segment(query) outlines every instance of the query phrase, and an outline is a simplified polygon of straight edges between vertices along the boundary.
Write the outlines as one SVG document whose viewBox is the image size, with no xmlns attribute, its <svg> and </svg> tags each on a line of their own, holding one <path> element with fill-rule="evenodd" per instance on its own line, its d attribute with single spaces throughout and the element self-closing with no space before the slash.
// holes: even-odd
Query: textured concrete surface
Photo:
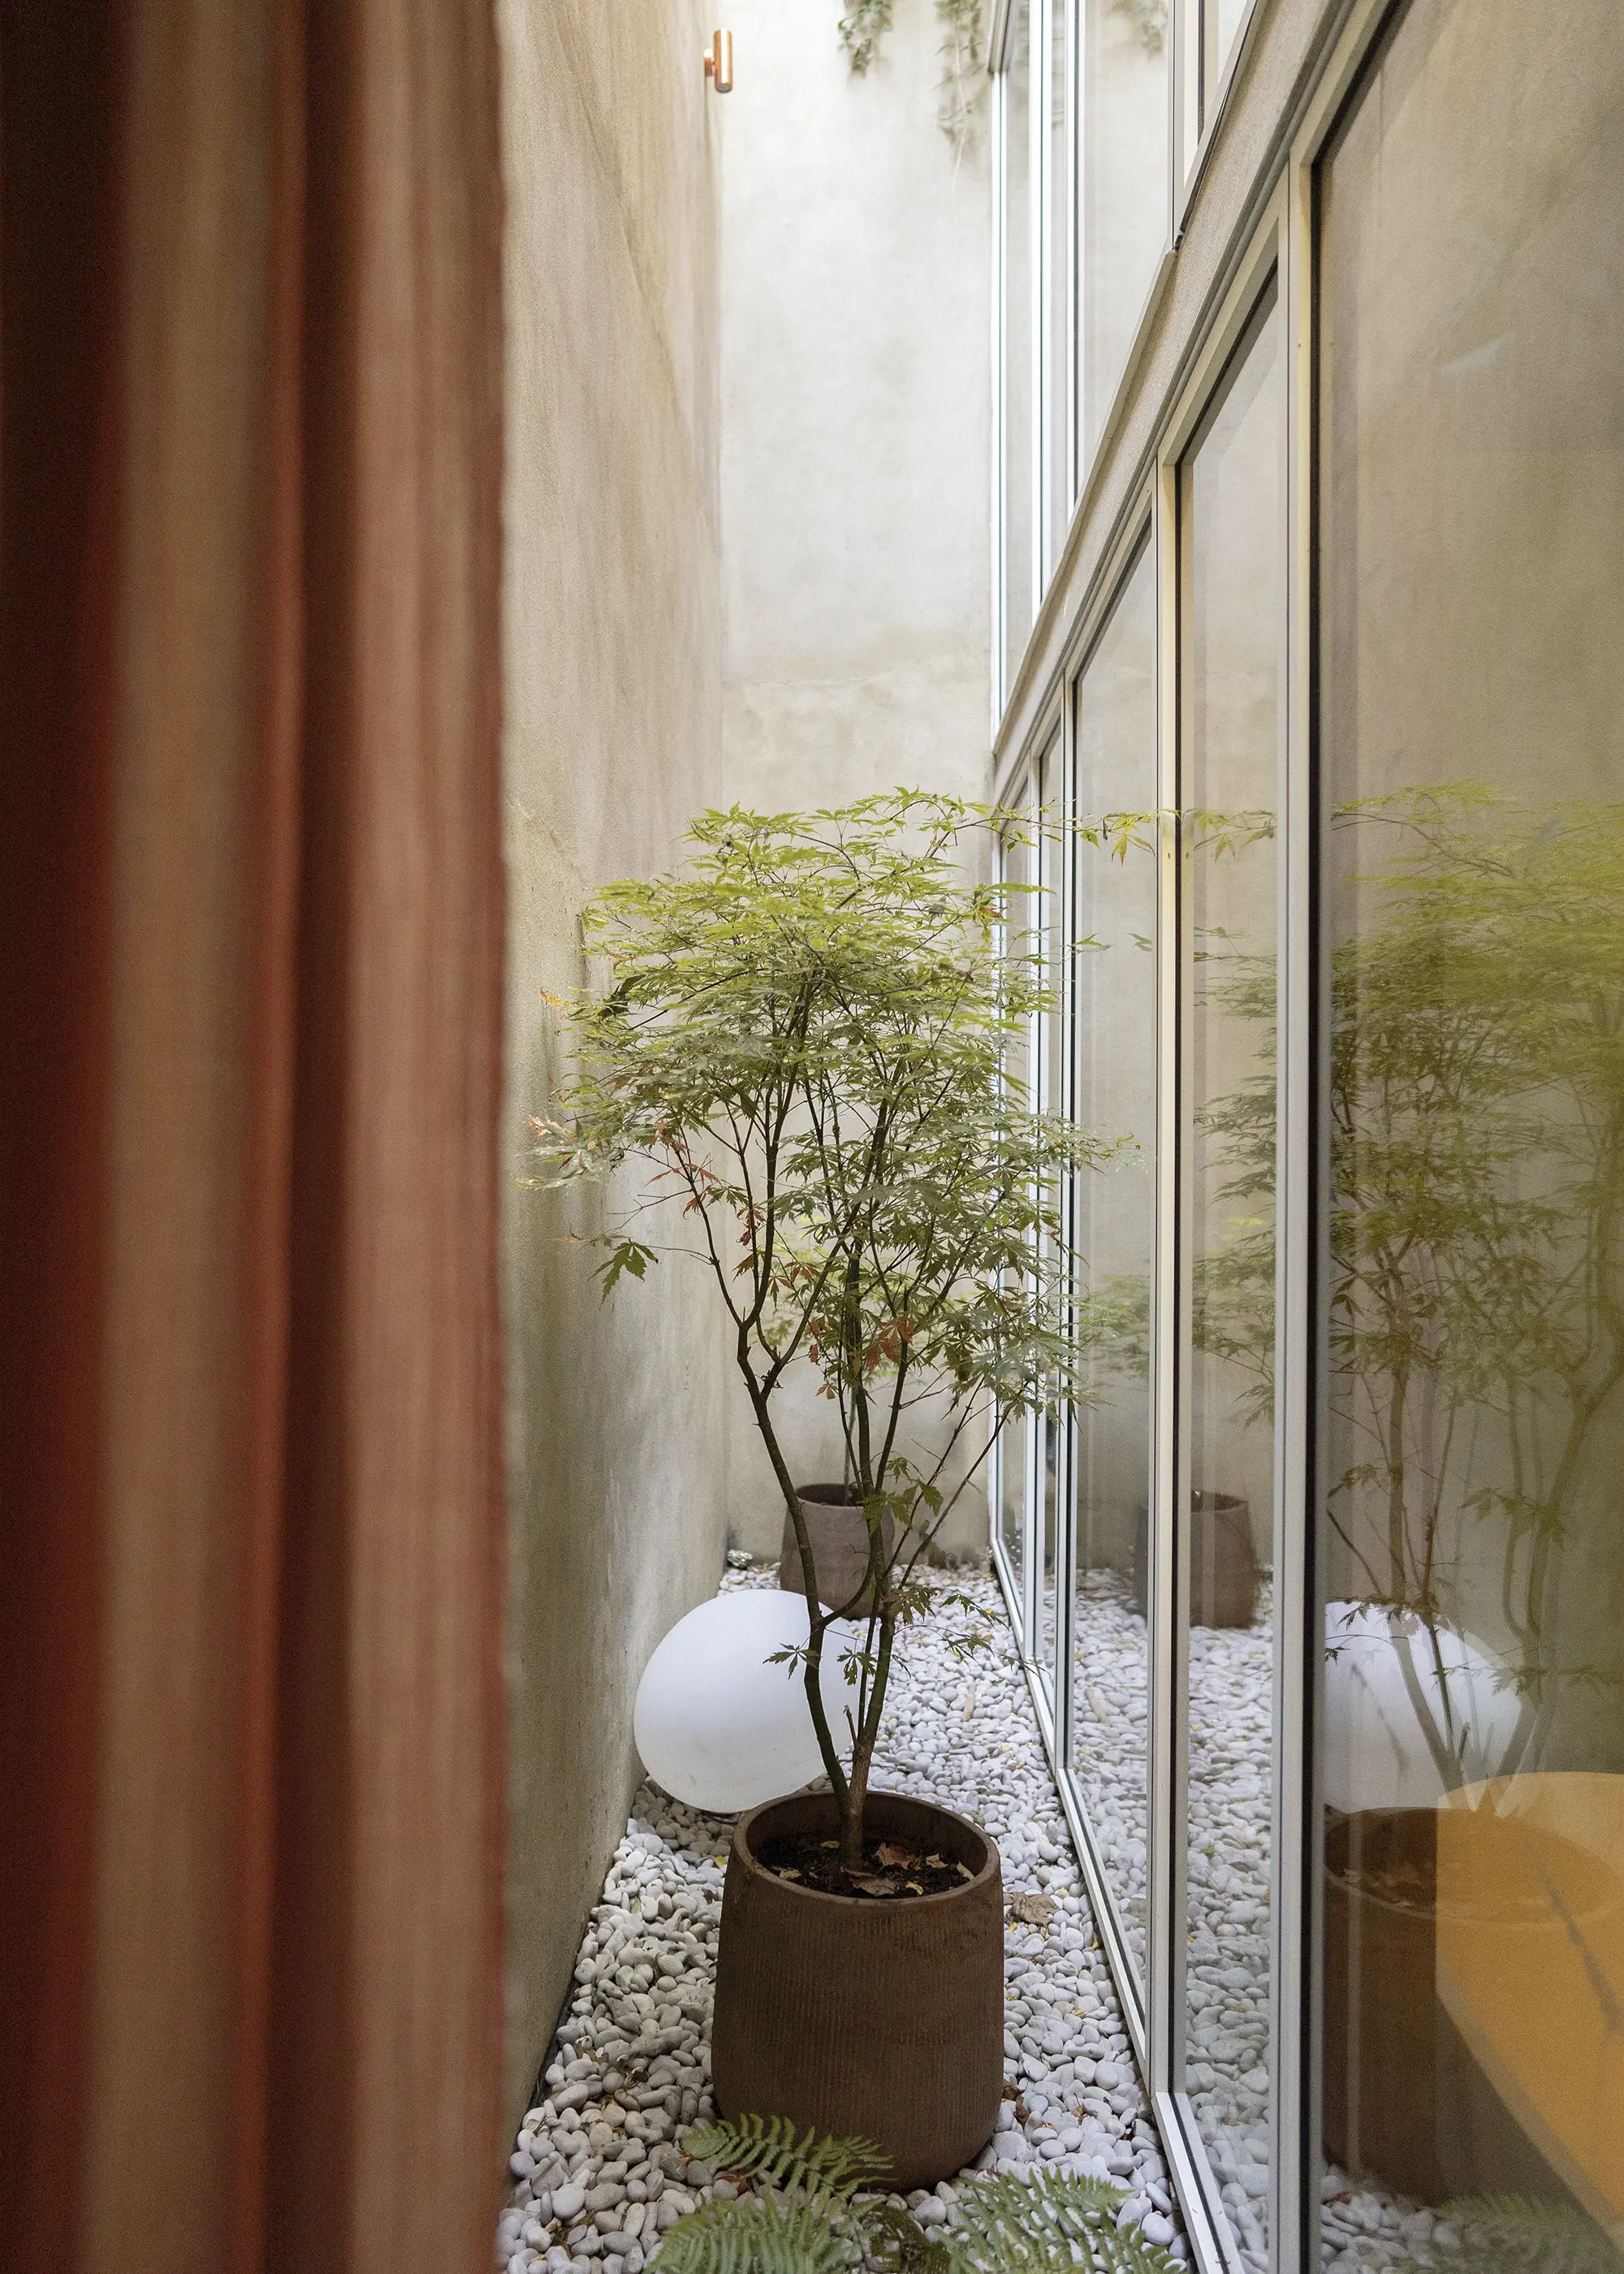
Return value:
<svg viewBox="0 0 1624 2274">
<path fill-rule="evenodd" d="M 989 738 L 989 206 L 987 102 L 973 144 L 957 154 L 937 124 L 939 26 L 930 0 L 899 0 L 878 60 L 863 79 L 851 75 L 827 0 L 733 0 L 736 82 L 722 118 L 722 523 L 726 601 L 725 777 L 727 798 L 771 811 L 832 803 L 900 784 L 985 794 Z M 729 1520 L 733 1535 L 755 1554 L 777 1555 L 783 1513 L 743 1396 L 730 1383 Z M 802 1481 L 841 1474 L 838 1432 L 809 1366 L 781 1398 L 786 1447 Z M 964 1503 L 951 1536 L 960 1548 L 985 1538 L 985 1496 L 975 1490 Z"/>
<path fill-rule="evenodd" d="M 559 1019 L 541 990 L 562 996 L 583 979 L 577 911 L 599 882 L 667 865 L 688 817 L 720 794 L 720 614 L 717 453 L 718 100 L 706 92 L 698 58 L 710 24 L 691 0 L 651 11 L 634 0 L 501 0 L 507 213 L 506 796 L 509 1002 L 504 1160 L 510 1179 L 505 1250 L 512 1490 L 509 1679 L 512 1751 L 508 1939 L 508 2089 L 516 2116 L 563 2001 L 583 1925 L 622 1831 L 636 1777 L 630 1708 L 642 1664 L 665 1628 L 716 1585 L 723 1555 L 721 1352 L 716 1336 L 695 1329 L 701 1290 L 672 1262 L 599 1305 L 590 1250 L 575 1243 L 602 1222 L 603 1202 L 519 1191 L 530 1114 L 545 1110 L 560 1069 Z"/>
</svg>

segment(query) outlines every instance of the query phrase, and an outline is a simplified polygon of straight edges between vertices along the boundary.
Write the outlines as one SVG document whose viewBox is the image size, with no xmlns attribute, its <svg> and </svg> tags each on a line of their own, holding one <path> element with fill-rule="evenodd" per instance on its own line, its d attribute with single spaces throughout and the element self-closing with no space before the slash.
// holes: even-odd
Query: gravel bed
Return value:
<svg viewBox="0 0 1624 2274">
<path fill-rule="evenodd" d="M 999 1841 L 1006 1894 L 1047 1894 L 1055 1909 L 1043 1928 L 1006 1918 L 1006 2075 L 1010 2090 L 995 2137 L 969 2172 L 906 2200 L 923 2229 L 955 2221 L 955 2195 L 981 2171 L 1026 2174 L 1044 2165 L 1107 2179 L 1131 2190 L 1119 2218 L 1188 2257 L 1157 2138 L 1143 2101 L 1113 1986 L 1100 1950 L 998 1589 L 989 1574 L 956 1574 L 952 1585 L 974 1597 L 988 1618 L 990 1646 L 966 1662 L 951 1654 L 948 1620 L 926 1619 L 902 1636 L 878 1766 L 885 1788 L 935 1799 L 970 1817 Z M 556 2274 L 641 2274 L 665 2228 L 695 2203 L 732 2189 L 681 2152 L 680 2134 L 710 2113 L 709 2022 L 726 1849 L 733 1819 L 701 1815 L 644 1784 L 594 1911 L 575 1969 L 576 1990 L 541 2085 L 547 2097 L 526 2115 L 511 2163 L 515 2190 L 498 2227 L 496 2262 L 515 2274 L 545 2265 Z M 771 1571 L 730 1573 L 723 1585 L 774 1584 Z"/>
<path fill-rule="evenodd" d="M 1267 2264 L 1266 2207 L 1269 2177 L 1269 1935 L 1273 1729 L 1272 1610 L 1267 1587 L 1260 1593 L 1258 1623 L 1247 1629 L 1192 1629 L 1190 1640 L 1190 1738 L 1186 2077 L 1192 2102 L 1243 2256 L 1259 2269 Z"/>
<path fill-rule="evenodd" d="M 1132 1608 L 1127 1581 L 1116 1570 L 1103 1566 L 1079 1574 L 1074 1615 L 1074 1676 L 1077 1712 L 1072 1770 L 1089 1817 L 1105 1874 L 1116 1896 L 1125 1939 L 1143 1980 L 1145 1940 L 1147 1802 L 1148 1654 L 1146 1618 Z"/>
<path fill-rule="evenodd" d="M 1188 2088 L 1244 2259 L 1259 2268 L 1267 2263 L 1264 2206 L 1270 2165 L 1268 2048 L 1273 1610 L 1266 1585 L 1252 1629 L 1195 1629 L 1191 1647 Z M 1103 1567 L 1080 1574 L 1074 1620 L 1076 1679 L 1080 1710 L 1073 1767 L 1135 1961 L 1144 1965 L 1148 1668 L 1146 1620 L 1133 1609 L 1126 1579 Z M 1431 2210 L 1328 2165 L 1322 2183 L 1321 2261 L 1338 2274 L 1387 2274 L 1420 2260 L 1447 2265 L 1460 2239 Z"/>
</svg>

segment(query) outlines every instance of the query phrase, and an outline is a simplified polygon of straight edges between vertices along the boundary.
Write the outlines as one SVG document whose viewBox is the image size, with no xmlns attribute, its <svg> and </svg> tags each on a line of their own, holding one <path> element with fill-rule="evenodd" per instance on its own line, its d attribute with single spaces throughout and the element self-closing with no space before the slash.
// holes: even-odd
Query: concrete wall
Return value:
<svg viewBox="0 0 1624 2274">
<path fill-rule="evenodd" d="M 939 26 L 930 0 L 899 0 L 878 62 L 855 79 L 838 44 L 832 0 L 733 0 L 736 86 L 723 115 L 722 513 L 726 597 L 725 778 L 727 798 L 771 810 L 832 803 L 899 783 L 984 794 L 989 738 L 989 196 L 986 104 L 973 146 L 957 154 L 937 124 Z M 783 1516 L 743 1398 L 730 1389 L 729 1519 L 735 1536 L 756 1553 L 776 1553 Z M 840 1474 L 838 1432 L 808 1368 L 790 1398 L 784 1426 L 801 1479 Z M 955 1536 L 962 1546 L 985 1536 L 984 1502 L 974 1498 Z"/>
<path fill-rule="evenodd" d="M 642 1664 L 665 1627 L 716 1585 L 723 1557 L 721 1352 L 703 1320 L 703 1290 L 667 1265 L 599 1306 L 590 1249 L 569 1242 L 602 1221 L 602 1203 L 520 1192 L 528 1115 L 545 1108 L 560 1068 L 558 1017 L 543 998 L 582 982 L 577 911 L 600 881 L 666 865 L 688 818 L 721 792 L 719 553 L 717 486 L 717 178 L 719 100 L 707 92 L 699 57 L 710 23 L 693 0 L 500 0 L 507 220 L 505 756 L 509 996 L 505 1151 L 511 1181 L 505 1240 L 512 1486 L 508 2090 L 520 2109 L 565 1993 L 583 1923 L 624 1823 L 635 1777 L 629 1708 Z"/>
</svg>

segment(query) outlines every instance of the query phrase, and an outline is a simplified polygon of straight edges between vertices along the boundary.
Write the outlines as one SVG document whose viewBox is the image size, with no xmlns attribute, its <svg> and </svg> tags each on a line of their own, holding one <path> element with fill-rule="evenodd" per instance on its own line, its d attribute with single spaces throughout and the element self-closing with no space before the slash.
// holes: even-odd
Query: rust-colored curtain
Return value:
<svg viewBox="0 0 1624 2274">
<path fill-rule="evenodd" d="M 0 0 L 0 2267 L 148 2274 L 449 2274 L 486 2266 L 500 2180 L 502 1495 L 496 1262 L 501 943 L 499 823 L 500 196 L 494 31 L 483 0 Z"/>
</svg>

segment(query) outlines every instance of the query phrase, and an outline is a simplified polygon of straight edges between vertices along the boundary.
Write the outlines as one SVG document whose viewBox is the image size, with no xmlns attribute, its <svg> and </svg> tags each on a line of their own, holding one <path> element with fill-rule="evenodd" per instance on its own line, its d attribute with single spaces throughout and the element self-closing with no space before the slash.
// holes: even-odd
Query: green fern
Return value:
<svg viewBox="0 0 1624 2274">
<path fill-rule="evenodd" d="M 829 2205 L 811 2200 L 788 2206 L 767 2197 L 704 2204 L 677 2220 L 659 2241 L 657 2258 L 664 2274 L 846 2274 L 857 2255 L 841 2219 L 832 2215 Z"/>
<path fill-rule="evenodd" d="M 954 2274 L 1027 2274 L 1027 2270 L 1071 2264 L 1099 2269 L 1101 2274 L 1172 2274 L 1177 2264 L 1169 2253 L 1148 2242 L 1137 2229 L 1119 2230 L 1115 2223 L 1124 2192 L 1101 2180 L 1042 2174 L 1029 2180 L 1009 2177 L 966 2186 L 959 2193 L 959 2227 L 941 2240 L 944 2265 Z"/>
<path fill-rule="evenodd" d="M 1457 2199 L 1444 2205 L 1438 2215 L 1461 2232 L 1461 2252 L 1433 2250 L 1431 2265 L 1458 2270 L 1458 2274 L 1624 2274 L 1624 2255 L 1605 2233 L 1575 2206 L 1522 2195 L 1485 2195 Z M 1417 2262 L 1411 2261 L 1415 2274 L 1422 2274 Z"/>
<path fill-rule="evenodd" d="M 662 2274 L 842 2274 L 862 2264 L 887 2274 L 1030 2274 L 1058 2265 L 1090 2270 L 1090 2274 L 1182 2274 L 1170 2255 L 1116 2225 L 1124 2191 L 1099 2180 L 1041 2174 L 1030 2180 L 1007 2178 L 968 2183 L 959 2192 L 957 2225 L 926 2235 L 909 2215 L 874 2191 L 890 2176 L 883 2155 L 868 2141 L 800 2134 L 788 2119 L 747 2116 L 695 2127 L 683 2142 L 694 2157 L 759 2185 L 765 2192 L 706 2205 L 676 2220 L 657 2246 Z"/>
<path fill-rule="evenodd" d="M 756 2179 L 783 2193 L 848 2202 L 861 2189 L 876 2186 L 890 2177 L 891 2165 L 881 2149 L 866 2139 L 823 2136 L 809 2129 L 802 2136 L 792 2119 L 745 2114 L 735 2120 L 719 2119 L 691 2129 L 683 2139 L 688 2154 L 727 2172 Z"/>
</svg>

